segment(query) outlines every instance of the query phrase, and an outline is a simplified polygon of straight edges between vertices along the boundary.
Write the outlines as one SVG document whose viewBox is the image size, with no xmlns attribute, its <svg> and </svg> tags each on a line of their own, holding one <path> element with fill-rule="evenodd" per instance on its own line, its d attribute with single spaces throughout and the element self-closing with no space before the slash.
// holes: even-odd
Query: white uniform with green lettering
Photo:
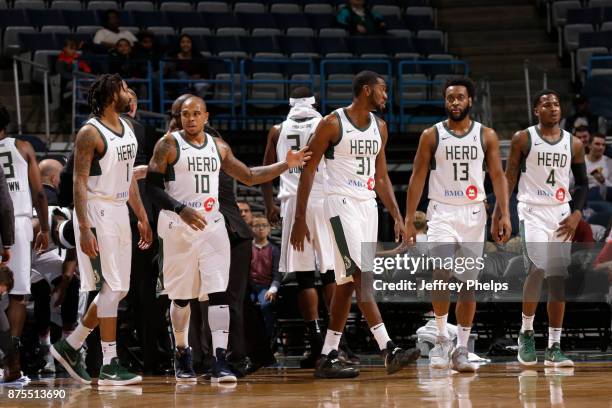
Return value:
<svg viewBox="0 0 612 408">
<path fill-rule="evenodd" d="M 334 249 L 335 258 L 334 267 L 337 285 L 351 282 L 355 268 L 365 271 L 372 271 L 374 253 L 378 232 L 378 213 L 375 188 L 375 169 L 376 159 L 382 147 L 382 141 L 377 118 L 370 112 L 369 124 L 362 128 L 355 126 L 349 118 L 344 107 L 333 112 L 340 124 L 340 138 L 335 145 L 331 146 L 325 154 L 325 160 L 327 176 L 324 186 L 326 197 L 324 205 L 325 214 Z"/>
<path fill-rule="evenodd" d="M 94 127 L 103 139 L 105 148 L 101 155 L 94 155 L 87 184 L 87 217 L 98 243 L 99 253 L 97 257 L 92 259 L 81 251 L 79 226 L 81 222 L 75 212 L 74 225 L 77 254 L 81 279 L 81 291 L 101 290 L 102 281 L 106 282 L 113 291 L 128 291 L 130 281 L 132 242 L 127 203 L 137 149 L 137 141 L 134 133 L 126 121 L 119 119 L 123 129 L 121 133 L 117 133 L 105 126 L 99 118 L 91 118 L 86 123 Z"/>
<path fill-rule="evenodd" d="M 293 168 L 281 173 L 278 197 L 281 202 L 282 234 L 281 251 L 278 271 L 283 272 L 313 271 L 317 268 L 321 272 L 333 269 L 334 259 L 324 214 L 323 209 L 324 194 L 323 187 L 325 176 L 325 163 L 321 161 L 314 178 L 313 184 L 307 207 L 306 220 L 312 240 L 304 242 L 304 251 L 295 251 L 289 242 L 295 214 L 297 191 L 302 168 Z M 298 150 L 307 145 L 321 119 L 320 116 L 301 120 L 286 119 L 282 124 L 276 147 L 276 153 L 279 161 L 283 160 L 289 150 Z"/>
<path fill-rule="evenodd" d="M 226 290 L 229 278 L 230 254 L 230 244 L 223 215 L 219 211 L 218 191 L 219 183 L 219 175 L 222 160 L 214 138 L 206 133 L 204 145 L 197 146 L 186 139 L 181 132 L 175 132 L 171 135 L 176 143 L 177 157 L 175 162 L 168 166 L 166 174 L 166 191 L 171 197 L 185 205 L 194 209 L 202 214 L 208 223 L 203 231 L 195 231 L 181 219 L 174 211 L 161 210 L 158 221 L 158 234 L 162 244 L 162 257 L 164 292 L 172 299 L 194 299 L 207 300 L 209 293 L 222 292 Z"/>
<path fill-rule="evenodd" d="M 518 194 L 518 211 L 520 223 L 520 230 L 524 246 L 524 253 L 528 261 L 539 269 L 543 269 L 547 276 L 567 276 L 567 266 L 570 261 L 571 243 L 564 243 L 562 237 L 557 236 L 556 231 L 559 227 L 559 223 L 570 214 L 570 207 L 568 203 L 571 199 L 569 189 L 572 155 L 572 135 L 564 130 L 560 130 L 560 137 L 557 142 L 552 143 L 543 138 L 539 126 L 533 126 L 527 129 L 529 142 L 529 150 L 521 169 Z"/>
<path fill-rule="evenodd" d="M 0 140 L 0 163 L 2 164 L 11 199 L 13 203 L 15 219 L 15 242 L 11 249 L 11 257 L 7 266 L 13 271 L 15 283 L 10 293 L 16 295 L 30 294 L 31 245 L 33 239 L 32 220 L 32 203 L 29 183 L 28 168 L 28 163 L 16 147 L 14 138 L 8 137 Z"/>
</svg>

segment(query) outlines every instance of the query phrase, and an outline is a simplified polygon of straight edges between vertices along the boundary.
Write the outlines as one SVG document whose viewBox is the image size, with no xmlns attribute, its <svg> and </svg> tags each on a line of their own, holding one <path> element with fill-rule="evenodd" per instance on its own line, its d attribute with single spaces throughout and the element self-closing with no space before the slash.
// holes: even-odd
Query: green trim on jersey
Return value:
<svg viewBox="0 0 612 408">
<path fill-rule="evenodd" d="M 339 137 L 337 141 L 330 144 L 324 153 L 324 157 L 329 160 L 333 160 L 334 158 L 334 148 L 341 142 L 343 135 L 343 130 L 342 121 L 338 112 L 334 111 L 335 112 L 332 112 L 336 117 L 338 121 L 339 125 Z"/>
<path fill-rule="evenodd" d="M 174 166 L 178 161 L 180 157 L 180 147 L 178 141 L 174 135 L 172 135 L 173 139 L 175 143 L 176 152 L 177 152 L 175 160 L 173 162 L 168 164 L 170 166 Z"/>
<path fill-rule="evenodd" d="M 563 129 L 560 129 L 560 136 L 558 140 L 554 142 L 550 142 L 544 138 L 540 128 L 536 125 L 534 127 L 536 132 L 541 139 L 548 144 L 552 146 L 556 145 L 557 144 L 563 140 L 564 136 L 564 134 Z"/>
<path fill-rule="evenodd" d="M 567 132 L 569 135 L 570 153 L 570 167 L 573 160 L 574 155 L 573 142 L 573 135 L 568 132 Z M 565 134 L 565 133 L 562 129 L 563 134 Z"/>
<path fill-rule="evenodd" d="M 527 171 L 526 166 L 526 162 L 529 155 L 531 151 L 532 142 L 531 138 L 531 134 L 528 127 L 526 131 L 528 139 L 528 149 L 526 154 L 522 157 L 521 162 L 521 172 L 524 173 Z"/>
<path fill-rule="evenodd" d="M 346 275 L 351 277 L 355 272 L 356 266 L 355 262 L 351 258 L 341 221 L 339 215 L 334 217 L 330 218 L 330 222 L 338 249 L 345 265 Z"/>
<path fill-rule="evenodd" d="M 479 139 L 480 138 L 481 147 L 485 156 L 483 159 L 482 164 L 482 170 L 485 171 L 486 171 L 486 149 L 484 141 L 484 127 L 481 123 Z"/>
<path fill-rule="evenodd" d="M 125 127 L 122 120 L 120 119 L 119 121 L 121 125 L 122 131 L 122 132 L 123 133 L 119 134 L 105 125 L 102 121 L 100 117 L 96 116 L 95 118 L 97 121 L 99 123 L 106 129 L 115 135 L 121 138 L 122 138 L 125 133 Z"/>
<path fill-rule="evenodd" d="M 372 117 L 373 115 L 369 113 L 370 119 L 370 121 L 367 126 L 363 127 L 364 128 L 359 127 L 353 122 L 348 114 L 347 109 L 348 108 L 342 108 L 343 110 L 344 115 L 352 126 L 356 128 L 358 130 L 362 132 L 364 132 L 368 130 L 371 127 L 372 123 Z"/>
<path fill-rule="evenodd" d="M 463 135 L 457 135 L 454 131 L 449 128 L 445 120 L 444 122 L 443 120 L 442 124 L 446 131 L 451 135 L 457 138 L 463 138 L 471 133 L 476 123 L 473 119 L 469 128 L 467 132 Z"/>
<path fill-rule="evenodd" d="M 434 126 L 435 133 L 435 137 L 436 139 L 432 157 L 430 163 L 430 170 L 436 170 L 436 161 L 435 157 L 439 144 L 440 137 L 439 134 L 437 126 Z"/>
<path fill-rule="evenodd" d="M 100 291 L 104 282 L 104 278 L 101 263 L 100 253 L 99 252 L 95 258 L 90 258 L 92 269 L 94 276 L 95 287 L 97 291 Z M 96 229 L 92 227 L 91 230 L 97 241 L 97 236 Z"/>
<path fill-rule="evenodd" d="M 223 161 L 223 160 L 220 154 L 220 149 L 219 151 L 218 145 L 215 139 L 215 137 L 211 136 L 210 136 L 212 139 L 215 146 L 215 149 L 217 153 L 217 154 L 221 165 Z"/>
<path fill-rule="evenodd" d="M 199 146 L 195 145 L 185 138 L 184 133 L 184 131 L 179 131 L 178 133 L 185 143 L 196 149 L 200 150 L 204 148 L 208 145 L 208 138 L 206 133 L 204 133 L 205 135 L 205 140 L 203 144 L 204 145 Z"/>
<path fill-rule="evenodd" d="M 101 153 L 94 152 L 94 156 L 91 163 L 90 168 L 89 176 L 101 176 L 102 172 L 101 167 L 99 161 L 104 157 L 108 150 L 108 143 L 102 132 L 95 124 L 89 123 L 91 126 L 97 130 L 103 142 L 104 146 L 103 152 Z"/>
</svg>

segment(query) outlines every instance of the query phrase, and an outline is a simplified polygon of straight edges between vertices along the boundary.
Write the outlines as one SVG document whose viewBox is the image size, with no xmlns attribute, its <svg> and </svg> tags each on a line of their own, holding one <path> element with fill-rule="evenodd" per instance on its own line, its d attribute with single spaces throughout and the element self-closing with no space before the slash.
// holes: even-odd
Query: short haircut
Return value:
<svg viewBox="0 0 612 408">
<path fill-rule="evenodd" d="M 384 82 L 384 78 L 380 75 L 372 71 L 362 71 L 357 74 L 353 80 L 352 86 L 353 88 L 353 94 L 356 98 L 360 95 L 362 90 L 364 86 L 369 85 L 371 86 L 377 83 L 378 79 L 382 79 Z"/>
<path fill-rule="evenodd" d="M 10 115 L 6 107 L 2 104 L 0 104 L 0 131 L 4 131 L 8 126 L 10 122 Z"/>
<path fill-rule="evenodd" d="M 265 215 L 257 213 L 258 214 L 254 214 L 252 218 L 253 222 L 258 219 L 262 219 L 267 222 L 269 222 L 268 221 Z"/>
<path fill-rule="evenodd" d="M 559 100 L 561 99 L 560 95 L 557 91 L 550 89 L 543 89 L 535 93 L 532 102 L 532 107 L 535 108 L 539 105 L 541 97 L 545 95 L 549 95 L 551 94 L 556 96 Z"/>
<path fill-rule="evenodd" d="M 468 77 L 458 77 L 447 80 L 443 89 L 443 98 L 446 99 L 446 92 L 449 87 L 454 86 L 462 86 L 466 88 L 468 95 L 468 97 L 473 98 L 475 97 L 476 87 L 474 82 Z"/>
<path fill-rule="evenodd" d="M 299 99 L 304 98 L 308 98 L 314 96 L 312 90 L 311 92 L 310 88 L 303 86 L 301 86 L 296 88 L 291 91 L 290 98 Z"/>
<path fill-rule="evenodd" d="M 249 209 L 251 208 L 249 203 L 247 201 L 243 200 L 237 200 L 236 203 L 239 204 L 246 204 L 249 208 Z"/>
<path fill-rule="evenodd" d="M 0 285 L 3 285 L 7 287 L 7 292 L 9 292 L 13 289 L 14 285 L 14 279 L 12 270 L 9 267 L 5 266 L 1 266 L 0 269 Z"/>
<path fill-rule="evenodd" d="M 591 143 L 593 142 L 595 138 L 600 138 L 604 140 L 605 143 L 606 137 L 606 136 L 600 133 L 594 133 L 590 135 L 589 139 L 589 143 Z"/>
</svg>

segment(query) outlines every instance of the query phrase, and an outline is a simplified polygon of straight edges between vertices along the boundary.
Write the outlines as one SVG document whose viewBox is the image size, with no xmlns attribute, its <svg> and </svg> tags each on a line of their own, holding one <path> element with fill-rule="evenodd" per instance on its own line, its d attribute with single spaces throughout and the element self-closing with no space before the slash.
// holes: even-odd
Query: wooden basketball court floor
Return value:
<svg viewBox="0 0 612 408">
<path fill-rule="evenodd" d="M 70 379 L 50 379 L 36 380 L 20 390 L 65 390 L 65 398 L 28 398 L 23 392 L 17 397 L 15 389 L 0 386 L 0 407 L 92 407 L 101 408 L 120 407 L 141 408 L 190 407 L 216 408 L 255 407 L 319 407 L 323 408 L 386 407 L 459 407 L 601 407 L 612 408 L 612 361 L 580 362 L 572 369 L 548 368 L 541 364 L 527 368 L 515 362 L 501 362 L 483 365 L 476 374 L 462 374 L 445 370 L 430 370 L 426 360 L 420 360 L 418 365 L 388 377 L 381 366 L 363 367 L 359 378 L 349 380 L 318 380 L 313 378 L 311 370 L 291 369 L 278 370 L 264 369 L 234 385 L 212 385 L 201 378 L 195 385 L 176 384 L 173 377 L 146 377 L 141 385 L 121 387 L 83 386 Z"/>
</svg>

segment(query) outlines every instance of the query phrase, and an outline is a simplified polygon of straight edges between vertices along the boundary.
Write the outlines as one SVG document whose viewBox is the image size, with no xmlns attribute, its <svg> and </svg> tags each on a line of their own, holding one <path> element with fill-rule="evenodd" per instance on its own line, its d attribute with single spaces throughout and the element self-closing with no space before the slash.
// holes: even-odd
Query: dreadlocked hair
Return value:
<svg viewBox="0 0 612 408">
<path fill-rule="evenodd" d="M 112 103 L 116 95 L 122 87 L 122 77 L 118 74 L 103 74 L 93 83 L 88 92 L 88 103 L 91 113 L 96 116 L 102 115 L 103 111 L 108 105 Z"/>
</svg>

